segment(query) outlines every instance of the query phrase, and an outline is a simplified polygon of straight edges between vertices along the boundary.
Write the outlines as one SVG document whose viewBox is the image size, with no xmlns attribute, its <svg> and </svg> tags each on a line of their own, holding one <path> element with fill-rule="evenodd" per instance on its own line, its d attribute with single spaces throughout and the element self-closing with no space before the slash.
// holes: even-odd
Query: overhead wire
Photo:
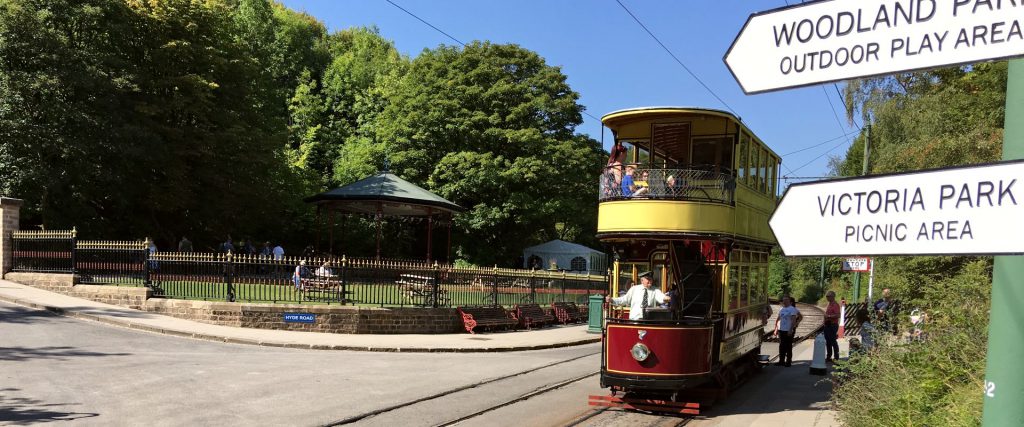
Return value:
<svg viewBox="0 0 1024 427">
<path fill-rule="evenodd" d="M 738 116 L 734 109 L 720 97 L 691 70 L 656 36 L 653 33 L 647 26 L 642 23 L 636 15 L 619 0 L 615 0 L 622 8 L 626 13 L 630 15 L 633 19 L 651 38 L 655 40 L 660 47 L 664 50 L 692 77 L 706 90 L 732 113 Z"/>
<path fill-rule="evenodd" d="M 465 44 L 453 36 L 449 34 L 418 16 L 406 9 L 397 4 L 391 0 L 384 0 L 388 3 L 430 27 L 442 34 L 446 36 L 465 48 Z"/>
</svg>

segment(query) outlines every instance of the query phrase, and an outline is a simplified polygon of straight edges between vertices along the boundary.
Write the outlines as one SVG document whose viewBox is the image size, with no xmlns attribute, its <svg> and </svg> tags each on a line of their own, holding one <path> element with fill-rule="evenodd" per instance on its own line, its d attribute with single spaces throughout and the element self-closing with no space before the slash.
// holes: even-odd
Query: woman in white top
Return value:
<svg viewBox="0 0 1024 427">
<path fill-rule="evenodd" d="M 791 297 L 787 296 L 782 299 L 783 308 L 779 312 L 775 327 L 774 335 L 779 338 L 779 360 L 775 365 L 790 367 L 792 362 L 792 349 L 795 332 L 799 324 L 802 319 L 802 315 L 794 305 Z"/>
</svg>

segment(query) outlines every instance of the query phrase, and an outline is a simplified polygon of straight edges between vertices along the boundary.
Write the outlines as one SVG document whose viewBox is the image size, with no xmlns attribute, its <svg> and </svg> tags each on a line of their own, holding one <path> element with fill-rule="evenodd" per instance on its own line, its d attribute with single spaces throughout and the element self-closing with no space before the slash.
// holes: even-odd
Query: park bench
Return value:
<svg viewBox="0 0 1024 427">
<path fill-rule="evenodd" d="M 581 322 L 584 318 L 578 306 L 573 302 L 552 302 L 551 304 L 553 317 L 563 324 Z"/>
<path fill-rule="evenodd" d="M 548 314 L 537 304 L 518 304 L 515 310 L 520 326 L 529 329 L 535 326 L 541 327 L 554 321 L 554 317 Z"/>
<path fill-rule="evenodd" d="M 334 301 L 343 302 L 348 300 L 348 295 L 354 293 L 343 289 L 340 279 L 335 276 L 312 276 L 314 277 L 301 278 L 298 289 L 306 300 L 315 301 Z"/>
<path fill-rule="evenodd" d="M 433 277 L 410 274 L 401 274 L 395 282 L 402 294 L 416 305 L 423 306 L 432 306 L 434 302 L 434 290 Z M 447 305 L 450 299 L 447 295 L 447 290 L 439 287 L 437 291 L 438 301 L 438 305 Z"/>
<path fill-rule="evenodd" d="M 462 317 L 465 329 L 470 333 L 474 335 L 474 328 L 489 329 L 500 327 L 507 329 L 513 327 L 518 324 L 518 320 L 514 314 L 510 313 L 502 307 L 492 307 L 483 306 L 479 307 L 457 307 L 458 312 Z"/>
</svg>

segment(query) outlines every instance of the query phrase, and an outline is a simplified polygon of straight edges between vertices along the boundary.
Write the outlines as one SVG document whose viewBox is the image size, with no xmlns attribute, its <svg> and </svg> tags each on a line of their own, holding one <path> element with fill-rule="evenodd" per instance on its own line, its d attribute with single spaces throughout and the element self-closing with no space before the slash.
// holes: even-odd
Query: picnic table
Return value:
<svg viewBox="0 0 1024 427">
<path fill-rule="evenodd" d="M 400 274 L 395 283 L 398 285 L 400 292 L 415 305 L 424 306 L 432 306 L 434 303 L 434 285 L 432 277 L 414 274 Z M 439 305 L 447 305 L 449 299 L 447 296 L 447 290 L 438 288 L 437 295 Z"/>
</svg>

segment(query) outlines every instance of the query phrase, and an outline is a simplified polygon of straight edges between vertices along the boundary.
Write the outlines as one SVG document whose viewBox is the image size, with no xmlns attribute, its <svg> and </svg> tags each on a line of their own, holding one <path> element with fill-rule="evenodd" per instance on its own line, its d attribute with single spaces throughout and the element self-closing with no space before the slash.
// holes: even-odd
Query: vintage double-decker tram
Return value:
<svg viewBox="0 0 1024 427">
<path fill-rule="evenodd" d="M 656 409 L 694 414 L 696 407 L 675 403 L 681 397 L 692 398 L 691 389 L 727 390 L 747 371 L 756 368 L 763 332 L 767 300 L 768 258 L 775 241 L 767 222 L 777 203 L 776 186 L 780 158 L 735 116 L 725 111 L 695 108 L 655 107 L 616 111 L 601 118 L 616 138 L 611 160 L 601 176 L 598 236 L 615 254 L 609 294 L 619 295 L 638 282 L 642 271 L 653 271 L 654 285 L 673 297 L 668 305 L 647 307 L 642 319 L 629 319 L 629 307 L 609 307 L 604 325 L 601 385 L 612 389 L 612 396 L 592 396 L 591 404 Z"/>
</svg>

